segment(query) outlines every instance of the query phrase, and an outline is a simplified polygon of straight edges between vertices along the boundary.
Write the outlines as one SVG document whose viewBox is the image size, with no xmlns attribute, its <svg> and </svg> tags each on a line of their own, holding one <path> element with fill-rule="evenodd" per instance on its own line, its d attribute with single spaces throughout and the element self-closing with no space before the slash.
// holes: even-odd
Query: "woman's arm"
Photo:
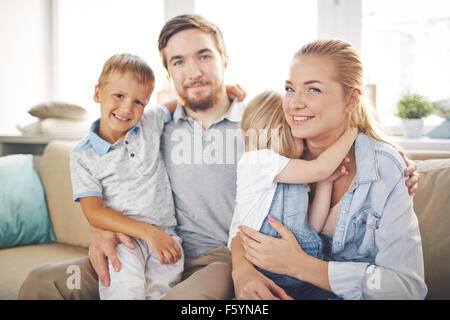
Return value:
<svg viewBox="0 0 450 320">
<path fill-rule="evenodd" d="M 162 263 L 168 262 L 171 263 L 178 261 L 181 257 L 181 250 L 174 240 L 165 232 L 150 224 L 132 219 L 115 210 L 104 207 L 103 200 L 99 197 L 88 197 L 79 199 L 83 211 L 90 225 L 96 228 L 118 232 L 144 240 L 154 252 Z"/>
<path fill-rule="evenodd" d="M 330 176 L 339 166 L 349 151 L 358 133 L 356 128 L 348 128 L 340 138 L 331 146 L 323 152 L 315 159 L 310 161 L 299 159 L 294 159 L 290 160 L 285 168 L 275 177 L 274 182 L 291 183 L 309 183 L 324 180 Z"/>
</svg>

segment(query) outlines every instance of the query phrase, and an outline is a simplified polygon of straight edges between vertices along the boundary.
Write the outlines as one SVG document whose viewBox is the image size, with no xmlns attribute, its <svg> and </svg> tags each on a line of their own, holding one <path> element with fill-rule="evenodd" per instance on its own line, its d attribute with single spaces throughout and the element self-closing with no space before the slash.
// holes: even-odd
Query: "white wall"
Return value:
<svg viewBox="0 0 450 320">
<path fill-rule="evenodd" d="M 33 105 L 41 102 L 49 97 L 50 91 L 51 36 L 50 31 L 50 0 L 0 0 L 0 135 L 14 130 L 17 124 L 22 123 L 33 122 L 33 117 L 29 116 L 26 111 Z"/>
</svg>

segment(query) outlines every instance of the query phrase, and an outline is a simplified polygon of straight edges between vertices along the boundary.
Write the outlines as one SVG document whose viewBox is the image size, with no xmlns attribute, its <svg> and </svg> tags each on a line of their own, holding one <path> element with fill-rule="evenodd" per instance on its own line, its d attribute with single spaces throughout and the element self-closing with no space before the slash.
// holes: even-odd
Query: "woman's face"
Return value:
<svg viewBox="0 0 450 320">
<path fill-rule="evenodd" d="M 303 56 L 294 58 L 291 64 L 288 77 L 286 81 L 286 90 L 283 102 L 283 108 L 286 119 L 291 129 L 292 134 L 295 138 L 314 139 L 330 139 L 339 137 L 346 128 L 348 120 L 345 94 L 341 84 L 335 80 L 335 67 L 332 61 L 328 57 L 312 56 Z"/>
</svg>

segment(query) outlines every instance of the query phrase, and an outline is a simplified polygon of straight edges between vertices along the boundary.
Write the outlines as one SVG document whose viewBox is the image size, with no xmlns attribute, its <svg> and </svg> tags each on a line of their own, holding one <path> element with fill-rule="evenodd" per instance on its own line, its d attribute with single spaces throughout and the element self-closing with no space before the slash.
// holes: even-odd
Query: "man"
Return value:
<svg viewBox="0 0 450 320">
<path fill-rule="evenodd" d="M 178 224 L 177 233 L 182 239 L 185 256 L 185 268 L 181 282 L 173 287 L 165 299 L 229 299 L 234 296 L 231 272 L 231 255 L 226 245 L 235 202 L 236 166 L 243 148 L 241 140 L 240 125 L 242 105 L 228 100 L 223 80 L 228 60 L 221 31 L 212 23 L 197 15 L 182 15 L 169 20 L 162 29 L 158 43 L 162 61 L 173 87 L 178 95 L 180 102 L 173 116 L 173 121 L 166 125 L 161 142 L 161 149 L 167 169 L 174 197 Z M 110 283 L 106 260 L 108 258 L 116 269 L 121 268 L 115 252 L 115 243 L 122 242 L 130 247 L 135 246 L 127 236 L 102 230 L 92 230 L 89 257 L 56 264 L 46 265 L 33 270 L 25 281 L 19 294 L 19 299 L 98 299 L 98 288 L 97 275 L 106 286 Z M 65 284 L 68 276 L 65 272 L 68 265 L 79 264 L 81 272 L 81 290 L 68 290 Z M 411 182 L 417 184 L 416 177 Z"/>
</svg>

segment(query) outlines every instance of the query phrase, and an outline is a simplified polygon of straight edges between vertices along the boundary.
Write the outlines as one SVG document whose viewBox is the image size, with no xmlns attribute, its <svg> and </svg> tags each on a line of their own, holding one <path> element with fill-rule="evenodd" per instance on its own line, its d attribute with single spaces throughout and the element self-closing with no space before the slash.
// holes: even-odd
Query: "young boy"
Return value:
<svg viewBox="0 0 450 320">
<path fill-rule="evenodd" d="M 131 250 L 121 243 L 116 248 L 122 268 L 119 272 L 114 272 L 110 262 L 109 266 L 111 279 L 110 287 L 106 287 L 99 281 L 100 299 L 161 299 L 181 278 L 184 262 L 180 238 L 175 234 L 176 219 L 171 189 L 163 160 L 160 151 L 160 138 L 165 123 L 171 120 L 171 112 L 165 106 L 157 106 L 144 111 L 154 88 L 154 76 L 150 67 L 139 57 L 128 54 L 118 54 L 113 56 L 105 63 L 97 84 L 95 88 L 94 101 L 100 104 L 101 117 L 92 124 L 89 134 L 72 150 L 70 160 L 72 183 L 75 201 L 79 201 L 90 224 L 94 227 L 122 233 L 133 237 L 136 248 Z"/>
</svg>

